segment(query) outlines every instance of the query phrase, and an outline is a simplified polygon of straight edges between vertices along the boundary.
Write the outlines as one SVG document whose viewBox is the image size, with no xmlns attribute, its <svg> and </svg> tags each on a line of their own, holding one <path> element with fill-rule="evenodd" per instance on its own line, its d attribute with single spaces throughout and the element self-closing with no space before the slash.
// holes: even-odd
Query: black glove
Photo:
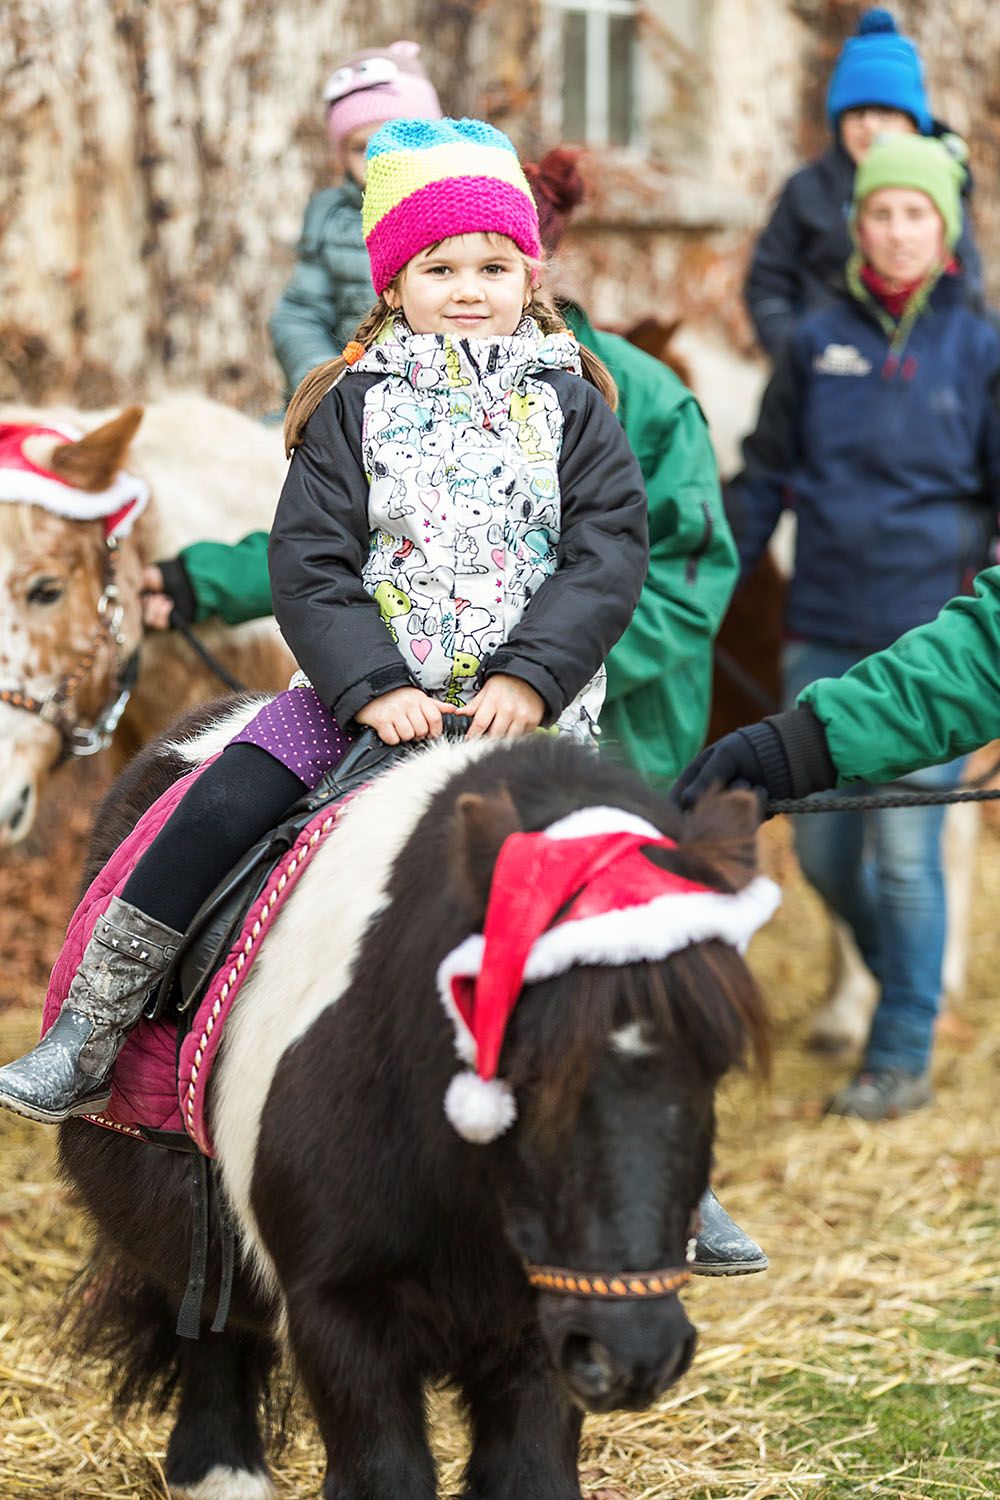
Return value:
<svg viewBox="0 0 1000 1500">
<path fill-rule="evenodd" d="M 190 626 L 196 620 L 198 609 L 197 600 L 186 569 L 180 556 L 157 562 L 163 579 L 163 591 L 175 602 L 170 619 L 171 628 L 178 623 Z"/>
<path fill-rule="evenodd" d="M 769 717 L 760 722 L 735 731 L 704 749 L 680 774 L 670 790 L 670 799 L 683 810 L 688 810 L 711 788 L 748 788 L 756 792 L 763 801 L 801 797 L 835 786 L 839 775 L 830 756 L 824 728 L 809 707 L 804 707 Z"/>
</svg>

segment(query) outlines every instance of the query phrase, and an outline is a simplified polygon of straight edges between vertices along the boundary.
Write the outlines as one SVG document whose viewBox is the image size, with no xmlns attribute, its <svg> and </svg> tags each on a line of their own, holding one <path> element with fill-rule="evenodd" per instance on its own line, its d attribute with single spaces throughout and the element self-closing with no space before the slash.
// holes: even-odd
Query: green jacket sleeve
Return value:
<svg viewBox="0 0 1000 1500">
<path fill-rule="evenodd" d="M 227 624 L 234 625 L 273 613 L 267 560 L 268 534 L 265 530 L 249 534 L 234 545 L 208 541 L 195 543 L 178 554 L 196 599 L 198 621 L 219 615 Z"/>
<path fill-rule="evenodd" d="M 608 703 L 613 703 L 651 681 L 681 669 L 693 659 L 706 660 L 737 579 L 737 554 L 723 509 L 715 459 L 704 418 L 694 396 L 687 396 L 657 421 L 645 413 L 643 427 L 634 437 L 628 419 L 625 428 L 635 447 L 646 484 L 650 527 L 650 561 L 646 583 L 630 625 L 608 658 Z"/>
<path fill-rule="evenodd" d="M 952 599 L 934 621 L 910 631 L 892 646 L 865 659 L 838 679 L 823 679 L 810 685 L 800 696 L 797 703 L 809 706 L 824 726 L 832 758 L 843 782 L 862 779 L 880 783 L 928 766 L 940 764 L 1000 737 L 1000 566 L 978 575 L 974 595 Z"/>
</svg>

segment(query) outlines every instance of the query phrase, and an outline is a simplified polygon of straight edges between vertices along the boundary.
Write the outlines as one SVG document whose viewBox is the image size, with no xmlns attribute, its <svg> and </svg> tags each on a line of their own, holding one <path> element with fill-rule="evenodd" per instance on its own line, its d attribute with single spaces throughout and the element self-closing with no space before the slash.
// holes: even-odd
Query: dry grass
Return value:
<svg viewBox="0 0 1000 1500">
<path fill-rule="evenodd" d="M 786 882 L 786 906 L 753 951 L 775 1014 L 777 1059 L 772 1093 L 737 1079 L 722 1099 L 718 1181 L 726 1204 L 772 1253 L 770 1274 L 742 1281 L 697 1283 L 685 1300 L 701 1334 L 700 1354 L 687 1378 L 649 1413 L 590 1420 L 585 1429 L 584 1490 L 592 1500 L 845 1500 L 867 1495 L 913 1500 L 1000 1495 L 1000 1453 L 992 1436 L 1000 1420 L 1000 1136 L 995 1107 L 1000 1031 L 995 1013 L 1000 970 L 1000 835 L 990 831 L 981 852 L 970 998 L 963 1013 L 974 1034 L 966 1049 L 939 1048 L 937 1105 L 910 1119 L 878 1127 L 821 1117 L 819 1103 L 842 1074 L 801 1051 L 804 1025 L 825 981 L 814 904 L 794 872 L 784 829 L 767 831 L 767 859 Z M 0 1496 L 6 1499 L 162 1500 L 166 1422 L 133 1420 L 122 1430 L 111 1424 L 100 1370 L 59 1360 L 58 1304 L 83 1256 L 83 1229 L 51 1177 L 51 1135 L 5 1114 L 0 1121 L 3 1172 L 0 1193 Z M 311 1424 L 303 1414 L 277 1469 L 281 1496 L 315 1495 L 320 1483 L 320 1452 Z M 446 1401 L 434 1401 L 443 1495 L 458 1492 L 464 1437 Z M 34 1017 L 17 1006 L 0 1015 L 0 1057 L 32 1040 Z"/>
</svg>

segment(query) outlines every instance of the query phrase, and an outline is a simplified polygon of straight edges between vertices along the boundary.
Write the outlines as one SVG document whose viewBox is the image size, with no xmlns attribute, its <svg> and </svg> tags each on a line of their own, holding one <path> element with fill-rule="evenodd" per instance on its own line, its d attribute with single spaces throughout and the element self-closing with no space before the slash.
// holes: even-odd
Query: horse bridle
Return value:
<svg viewBox="0 0 1000 1500">
<path fill-rule="evenodd" d="M 623 1271 L 612 1273 L 584 1272 L 524 1262 L 525 1272 L 530 1285 L 545 1292 L 602 1300 L 646 1300 L 671 1296 L 691 1280 L 692 1272 L 687 1268 L 672 1268 L 650 1272 L 637 1272 Z"/>
<path fill-rule="evenodd" d="M 583 1271 L 539 1264 L 526 1260 L 522 1262 L 528 1282 L 532 1287 L 545 1292 L 601 1300 L 648 1300 L 671 1296 L 692 1280 L 692 1273 L 689 1267 L 695 1256 L 700 1217 L 697 1209 L 691 1218 L 687 1248 L 688 1265 L 644 1272 L 622 1271 L 613 1272 Z"/>
<path fill-rule="evenodd" d="M 22 687 L 0 689 L 0 703 L 34 714 L 57 729 L 61 740 L 61 760 L 90 756 L 106 748 L 110 742 L 129 700 L 137 678 L 138 650 L 124 658 L 125 639 L 121 629 L 124 611 L 116 581 L 118 546 L 114 537 L 107 537 L 100 597 L 97 602 L 98 627 L 87 647 L 69 670 L 42 699 Z M 91 726 L 83 726 L 71 719 L 67 707 L 94 666 L 101 644 L 110 639 L 116 650 L 116 664 L 111 695 Z"/>
</svg>

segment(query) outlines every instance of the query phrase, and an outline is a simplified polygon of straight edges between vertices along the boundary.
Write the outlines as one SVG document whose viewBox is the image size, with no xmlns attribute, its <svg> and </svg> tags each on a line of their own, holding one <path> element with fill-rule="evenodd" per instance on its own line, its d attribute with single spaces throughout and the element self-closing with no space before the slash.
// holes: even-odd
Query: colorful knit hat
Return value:
<svg viewBox="0 0 1000 1500">
<path fill-rule="evenodd" d="M 400 118 L 384 125 L 368 142 L 367 177 L 363 205 L 363 226 L 376 293 L 380 294 L 417 253 L 447 238 L 470 233 L 496 233 L 509 237 L 525 255 L 539 260 L 542 254 L 536 205 L 512 144 L 503 133 L 481 120 L 445 118 L 435 122 Z"/>
<path fill-rule="evenodd" d="M 853 227 L 861 204 L 875 190 L 890 187 L 908 188 L 922 192 L 934 203 L 944 223 L 946 244 L 953 250 L 961 234 L 963 222 L 961 193 L 966 174 L 960 156 L 965 144 L 957 137 L 945 137 L 954 147 L 937 138 L 893 133 L 877 139 L 857 168 L 854 184 L 851 218 Z"/>
<path fill-rule="evenodd" d="M 933 122 L 925 91 L 923 66 L 914 42 L 898 33 L 893 15 L 885 9 L 875 8 L 861 15 L 856 35 L 846 40 L 829 83 L 827 109 L 831 131 L 836 132 L 840 115 L 848 109 L 871 106 L 898 110 L 910 116 L 923 134 L 930 134 Z"/>
<path fill-rule="evenodd" d="M 399 117 L 440 120 L 442 112 L 437 95 L 419 60 L 420 45 L 411 41 L 398 41 L 383 49 L 368 49 L 355 53 L 336 69 L 329 79 L 324 90 L 329 134 L 334 147 L 339 149 L 344 139 L 355 130 Z"/>
</svg>

